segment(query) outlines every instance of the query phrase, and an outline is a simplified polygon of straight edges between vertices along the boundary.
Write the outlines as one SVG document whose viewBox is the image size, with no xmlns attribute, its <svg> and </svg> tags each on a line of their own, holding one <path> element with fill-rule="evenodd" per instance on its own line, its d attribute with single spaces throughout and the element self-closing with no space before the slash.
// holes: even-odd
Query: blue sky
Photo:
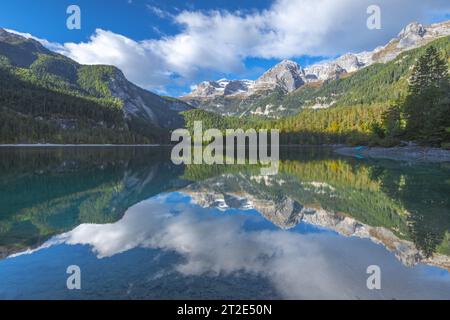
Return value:
<svg viewBox="0 0 450 320">
<path fill-rule="evenodd" d="M 267 8 L 272 1 L 266 0 L 245 0 L 241 1 L 219 0 L 195 0 L 191 1 L 177 0 L 57 0 L 5 0 L 0 3 L 0 22 L 3 27 L 31 33 L 36 36 L 56 42 L 76 42 L 88 40 L 90 36 L 98 28 L 109 30 L 119 33 L 135 40 L 144 40 L 150 38 L 157 38 L 161 35 L 156 28 L 165 34 L 174 34 L 179 31 L 179 27 L 169 21 L 158 16 L 150 7 L 157 8 L 167 13 L 176 14 L 183 10 L 212 10 L 216 9 L 231 10 L 251 10 Z M 66 8 L 72 4 L 77 4 L 82 10 L 82 30 L 72 31 L 66 28 Z"/>
<path fill-rule="evenodd" d="M 421 1 L 417 0 L 339 0 L 193 0 L 189 1 L 173 0 L 13 0 L 0 2 L 0 27 L 27 33 L 49 42 L 48 46 L 82 63 L 91 64 L 103 63 L 113 64 L 122 69 L 130 80 L 152 91 L 177 96 L 189 92 L 191 86 L 203 80 L 213 80 L 222 78 L 255 79 L 266 70 L 283 59 L 292 59 L 304 66 L 348 52 L 371 50 L 391 39 L 408 23 L 416 20 L 425 24 L 450 19 L 450 1 L 438 0 Z M 374 2 L 381 7 L 382 26 L 381 30 L 369 30 L 366 26 L 367 15 L 366 7 Z M 76 3 L 81 9 L 81 30 L 70 30 L 66 29 L 67 7 Z"/>
</svg>

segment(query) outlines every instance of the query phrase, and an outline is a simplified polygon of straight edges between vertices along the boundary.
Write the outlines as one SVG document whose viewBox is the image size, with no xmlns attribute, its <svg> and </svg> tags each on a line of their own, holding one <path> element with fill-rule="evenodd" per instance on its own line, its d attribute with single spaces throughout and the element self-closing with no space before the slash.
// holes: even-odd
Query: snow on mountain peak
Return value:
<svg viewBox="0 0 450 320">
<path fill-rule="evenodd" d="M 194 97 L 201 98 L 205 98 L 221 96 L 226 96 L 239 94 L 247 92 L 253 85 L 255 81 L 247 80 L 235 80 L 221 79 L 216 81 L 205 81 L 197 85 L 189 96 Z"/>
<path fill-rule="evenodd" d="M 303 69 L 299 64 L 293 61 L 285 59 L 271 68 L 255 81 L 245 80 L 231 80 L 223 79 L 216 81 L 209 81 L 201 83 L 188 97 L 213 98 L 219 96 L 229 96 L 240 95 L 249 96 L 259 92 L 269 91 L 279 87 L 286 92 L 291 92 L 309 82 L 334 80 L 338 78 L 343 74 L 357 71 L 376 62 L 384 63 L 392 60 L 404 51 L 420 46 L 440 37 L 450 35 L 450 21 L 436 23 L 426 27 L 417 22 L 413 22 L 404 27 L 397 36 L 384 46 L 380 46 L 372 51 L 367 51 L 359 53 L 347 53 L 332 61 L 318 63 Z"/>
</svg>

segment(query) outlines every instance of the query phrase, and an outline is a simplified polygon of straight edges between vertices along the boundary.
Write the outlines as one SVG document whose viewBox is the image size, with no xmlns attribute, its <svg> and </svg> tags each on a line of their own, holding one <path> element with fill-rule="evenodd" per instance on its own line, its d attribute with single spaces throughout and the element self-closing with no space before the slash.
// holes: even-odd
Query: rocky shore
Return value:
<svg viewBox="0 0 450 320">
<path fill-rule="evenodd" d="M 336 153 L 347 156 L 352 156 L 360 158 L 378 158 L 395 160 L 419 162 L 450 162 L 450 150 L 436 148 L 417 146 L 406 146 L 404 147 L 393 147 L 389 148 L 377 147 L 339 147 L 334 149 Z"/>
</svg>

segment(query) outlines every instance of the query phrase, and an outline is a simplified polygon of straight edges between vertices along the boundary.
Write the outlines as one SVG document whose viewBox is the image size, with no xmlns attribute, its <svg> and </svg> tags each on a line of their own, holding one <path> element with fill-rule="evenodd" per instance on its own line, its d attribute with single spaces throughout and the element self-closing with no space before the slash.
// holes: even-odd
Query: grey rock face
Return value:
<svg viewBox="0 0 450 320">
<path fill-rule="evenodd" d="M 398 35 L 398 37 L 400 40 L 397 46 L 399 48 L 407 48 L 413 46 L 422 39 L 426 32 L 426 30 L 423 26 L 423 25 L 416 22 L 410 24 L 403 29 Z"/>
<path fill-rule="evenodd" d="M 129 119 L 136 118 L 147 121 L 155 126 L 166 128 L 179 128 L 182 124 L 184 118 L 178 113 L 192 108 L 182 101 L 166 99 L 143 89 L 135 85 L 127 80 L 121 71 L 117 69 L 115 74 L 109 81 L 109 87 L 112 95 L 117 98 L 123 101 L 125 117 Z"/>
<path fill-rule="evenodd" d="M 352 72 L 356 71 L 365 66 L 365 63 L 361 61 L 357 55 L 349 53 L 350 54 L 346 54 L 335 60 L 335 63 L 341 67 L 341 68 L 347 72 Z"/>
<path fill-rule="evenodd" d="M 125 116 L 129 118 L 129 117 L 140 114 L 144 116 L 149 118 L 149 120 L 153 122 L 157 122 L 156 116 L 152 110 L 145 105 L 145 103 L 140 96 L 132 96 L 130 87 L 128 82 L 122 73 L 119 70 L 112 79 L 110 79 L 109 85 L 111 93 L 114 97 L 121 99 L 124 103 L 124 108 Z"/>
<path fill-rule="evenodd" d="M 280 88 L 287 92 L 291 92 L 295 90 L 304 84 L 304 72 L 300 65 L 292 61 L 288 60 L 284 60 L 278 64 L 270 69 L 259 78 L 255 83 L 253 91 L 272 90 L 270 89 Z"/>
<path fill-rule="evenodd" d="M 217 82 L 213 81 L 207 81 L 200 83 L 197 87 L 196 92 L 198 96 L 203 96 L 205 97 L 213 95 L 220 89 L 223 88 Z"/>
<path fill-rule="evenodd" d="M 375 49 L 373 52 L 373 62 L 382 62 L 382 63 L 390 61 L 396 58 L 401 52 L 422 46 L 438 38 L 450 35 L 450 21 L 446 21 L 444 22 L 438 23 L 427 26 L 423 26 L 422 24 L 415 22 L 409 24 L 393 39 L 386 45 Z"/>
<path fill-rule="evenodd" d="M 397 37 L 401 39 L 405 38 L 409 36 L 415 36 L 422 37 L 425 35 L 426 31 L 425 27 L 421 24 L 417 22 L 412 22 L 400 31 Z"/>
<path fill-rule="evenodd" d="M 225 86 L 224 91 L 224 95 L 226 96 L 244 92 L 247 92 L 249 88 L 249 83 L 245 81 L 234 80 L 232 81 L 231 81 Z"/>
<path fill-rule="evenodd" d="M 193 92 L 185 98 L 202 98 L 221 97 L 232 96 L 248 92 L 253 85 L 255 81 L 245 80 L 230 80 L 223 79 L 216 81 L 205 81 L 197 85 Z"/>
<path fill-rule="evenodd" d="M 315 65 L 305 70 L 308 82 L 321 81 L 333 80 L 338 79 L 340 75 L 346 72 L 346 70 L 342 68 L 339 64 L 333 62 L 331 63 L 321 64 Z"/>
</svg>

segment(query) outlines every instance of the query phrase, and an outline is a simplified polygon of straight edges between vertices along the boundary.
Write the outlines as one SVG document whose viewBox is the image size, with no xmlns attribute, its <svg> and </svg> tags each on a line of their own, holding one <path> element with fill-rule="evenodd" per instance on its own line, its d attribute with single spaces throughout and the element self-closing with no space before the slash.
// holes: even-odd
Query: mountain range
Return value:
<svg viewBox="0 0 450 320">
<path fill-rule="evenodd" d="M 197 85 L 191 93 L 180 98 L 195 107 L 225 115 L 255 115 L 269 117 L 277 117 L 298 112 L 298 108 L 294 110 L 288 110 L 287 106 L 281 103 L 277 105 L 270 103 L 263 105 L 262 101 L 274 92 L 282 96 L 289 95 L 303 87 L 319 87 L 331 81 L 344 78 L 366 67 L 379 63 L 387 63 L 395 59 L 403 52 L 426 45 L 436 39 L 450 35 L 450 20 L 428 26 L 415 22 L 408 25 L 393 39 L 383 46 L 378 47 L 371 52 L 351 53 L 345 54 L 334 60 L 320 63 L 304 68 L 294 61 L 284 60 L 270 69 L 255 81 L 249 80 L 231 80 L 223 79 L 216 81 L 205 81 Z M 318 98 L 310 107 L 317 109 L 330 107 L 333 103 L 325 103 Z"/>
<path fill-rule="evenodd" d="M 81 141 L 72 142 L 90 142 L 89 135 L 115 135 L 107 131 L 119 131 L 124 133 L 123 141 L 112 138 L 116 142 L 156 142 L 167 130 L 183 127 L 183 118 L 179 113 L 192 108 L 188 104 L 176 99 L 157 95 L 141 88 L 127 80 L 122 71 L 113 66 L 99 65 L 82 65 L 62 55 L 53 52 L 44 47 L 40 42 L 0 29 L 0 93 L 2 118 L 12 120 L 20 127 L 22 124 L 36 128 L 35 141 L 29 141 L 29 136 L 14 142 L 34 142 L 54 140 L 60 135 L 67 135 L 60 130 L 71 130 Z M 50 133 L 46 136 L 41 134 L 44 127 Z M 80 131 L 85 131 L 86 137 L 80 137 Z M 8 134 L 4 128 L 4 135 Z M 3 124 L 2 129 L 8 125 Z M 67 142 L 67 136 L 63 139 Z"/>
<path fill-rule="evenodd" d="M 0 143 L 115 143 L 119 144 L 168 143 L 171 130 L 185 126 L 199 111 L 213 112 L 218 116 L 237 116 L 246 120 L 250 118 L 271 119 L 286 118 L 291 128 L 291 122 L 305 124 L 298 118 L 289 120 L 291 115 L 308 116 L 300 112 L 306 109 L 327 109 L 331 107 L 352 106 L 364 107 L 378 103 L 385 105 L 401 96 L 406 90 L 412 67 L 427 46 L 433 45 L 448 56 L 450 51 L 450 20 L 426 26 L 415 22 L 408 25 L 392 40 L 370 52 L 348 53 L 336 59 L 303 68 L 294 61 L 284 60 L 270 69 L 256 80 L 230 80 L 206 81 L 199 84 L 194 91 L 180 99 L 160 96 L 139 87 L 126 79 L 122 71 L 113 66 L 101 65 L 82 65 L 63 55 L 51 51 L 37 41 L 0 28 Z M 367 126 L 371 123 L 360 124 L 354 121 L 355 127 Z M 327 126 L 338 120 L 333 118 L 327 120 Z M 325 125 L 319 124 L 316 131 Z"/>
</svg>

